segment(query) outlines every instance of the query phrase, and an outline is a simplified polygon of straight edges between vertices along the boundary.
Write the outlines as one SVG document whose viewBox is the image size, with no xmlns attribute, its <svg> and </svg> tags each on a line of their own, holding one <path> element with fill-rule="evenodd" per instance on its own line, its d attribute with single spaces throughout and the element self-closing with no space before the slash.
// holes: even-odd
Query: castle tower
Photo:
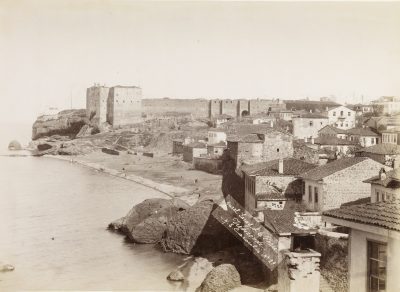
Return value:
<svg viewBox="0 0 400 292">
<path fill-rule="evenodd" d="M 140 122 L 142 118 L 142 90 L 140 87 L 132 86 L 115 86 L 110 89 L 108 98 L 107 109 L 107 122 L 115 127 L 120 126 L 132 124 Z"/>
<path fill-rule="evenodd" d="M 99 125 L 107 121 L 107 102 L 110 88 L 103 86 L 98 85 L 100 84 L 94 84 L 91 88 L 87 88 L 86 97 L 86 112 L 87 116 L 91 121 L 94 125 Z"/>
</svg>

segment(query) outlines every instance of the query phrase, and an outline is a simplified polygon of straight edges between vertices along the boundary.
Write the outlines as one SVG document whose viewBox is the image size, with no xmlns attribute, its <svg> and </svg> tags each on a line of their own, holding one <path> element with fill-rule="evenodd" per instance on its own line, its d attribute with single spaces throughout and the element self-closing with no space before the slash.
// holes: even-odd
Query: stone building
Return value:
<svg viewBox="0 0 400 292">
<path fill-rule="evenodd" d="M 224 151 L 227 147 L 225 142 L 218 142 L 220 143 L 212 144 L 208 144 L 207 147 L 207 155 L 212 156 L 222 156 L 224 152 Z"/>
<path fill-rule="evenodd" d="M 383 96 L 378 99 L 374 101 L 371 102 L 375 113 L 379 114 L 380 115 L 386 115 L 386 114 L 390 115 L 398 113 L 400 113 L 400 97 L 388 96 Z"/>
<path fill-rule="evenodd" d="M 207 136 L 209 145 L 210 144 L 216 144 L 220 142 L 222 142 L 226 143 L 227 136 L 224 130 L 220 129 L 209 129 Z"/>
<path fill-rule="evenodd" d="M 400 145 L 385 143 L 381 143 L 383 144 L 380 144 L 360 149 L 354 154 L 359 157 L 368 157 L 384 165 L 391 167 L 393 167 L 396 159 L 400 158 Z"/>
<path fill-rule="evenodd" d="M 349 129 L 346 131 L 347 135 L 347 139 L 351 141 L 355 141 L 359 143 L 362 147 L 367 147 L 375 145 L 380 143 L 380 139 L 378 134 L 368 128 L 363 127 L 365 128 L 355 128 Z"/>
<path fill-rule="evenodd" d="M 227 139 L 227 147 L 229 155 L 235 162 L 238 168 L 243 162 L 251 163 L 274 160 L 275 159 L 290 157 L 293 155 L 293 136 L 289 133 L 269 128 L 266 128 L 261 131 L 246 135 L 236 135 Z"/>
<path fill-rule="evenodd" d="M 252 214 L 257 208 L 278 209 L 283 208 L 286 200 L 294 200 L 301 201 L 303 182 L 297 177 L 301 174 L 316 167 L 316 165 L 292 158 L 285 158 L 283 159 L 278 159 L 267 162 L 263 162 L 251 165 L 244 165 L 240 168 L 244 175 L 245 189 L 245 209 Z"/>
<path fill-rule="evenodd" d="M 137 123 L 141 121 L 142 109 L 141 102 L 142 104 L 142 92 L 141 88 L 134 86 L 121 86 L 107 87 L 96 84 L 95 85 L 87 89 L 86 104 L 87 117 L 91 120 L 92 123 L 98 126 L 106 122 L 115 127 Z"/>
<path fill-rule="evenodd" d="M 320 149 L 328 149 L 333 151 L 337 154 L 342 153 L 340 154 L 347 155 L 354 155 L 354 152 L 359 148 L 358 143 L 358 142 L 345 139 L 338 138 L 334 136 L 323 136 L 314 139 L 314 143 L 319 146 Z"/>
<path fill-rule="evenodd" d="M 328 119 L 325 115 L 309 113 L 308 114 L 304 114 L 299 117 L 292 118 L 293 128 L 293 136 L 300 139 L 312 137 L 318 137 L 318 131 L 324 127 L 328 125 Z"/>
<path fill-rule="evenodd" d="M 322 220 L 331 224 L 350 228 L 348 253 L 349 261 L 348 275 L 350 292 L 391 291 L 400 291 L 400 279 L 398 275 L 400 268 L 400 204 L 398 199 L 393 201 L 381 201 L 373 203 L 367 203 L 347 206 L 324 212 Z"/>
<path fill-rule="evenodd" d="M 342 204 L 358 200 L 362 198 L 369 197 L 370 193 L 370 186 L 363 182 L 378 172 L 382 168 L 382 164 L 365 157 L 354 157 L 352 158 L 343 158 L 327 164 L 315 168 L 300 175 L 304 182 L 303 197 L 303 202 L 309 210 L 316 211 L 323 211 L 340 207 Z"/>
<path fill-rule="evenodd" d="M 107 105 L 109 94 L 110 88 L 105 86 L 100 86 L 98 83 L 93 86 L 87 89 L 86 94 L 86 114 L 89 119 L 91 119 L 92 123 L 99 125 L 103 123 L 107 122 Z"/>
<path fill-rule="evenodd" d="M 110 88 L 109 95 L 107 102 L 107 122 L 115 127 L 138 123 L 141 121 L 142 109 L 142 91 L 140 87 L 132 86 L 115 86 Z"/>
<path fill-rule="evenodd" d="M 319 130 L 318 132 L 318 136 L 321 137 L 336 137 L 342 139 L 347 139 L 347 131 L 343 129 L 337 128 L 331 125 L 327 125 Z"/>
</svg>

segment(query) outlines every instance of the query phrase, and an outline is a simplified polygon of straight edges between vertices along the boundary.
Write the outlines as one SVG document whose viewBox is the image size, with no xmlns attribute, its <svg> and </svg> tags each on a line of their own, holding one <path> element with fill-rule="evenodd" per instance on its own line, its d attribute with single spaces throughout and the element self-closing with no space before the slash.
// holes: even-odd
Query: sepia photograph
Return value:
<svg viewBox="0 0 400 292">
<path fill-rule="evenodd" d="M 123 291 L 255 292 L 400 292 L 400 1 L 145 1 L 123 0 L 0 0 L 0 292 Z"/>
</svg>

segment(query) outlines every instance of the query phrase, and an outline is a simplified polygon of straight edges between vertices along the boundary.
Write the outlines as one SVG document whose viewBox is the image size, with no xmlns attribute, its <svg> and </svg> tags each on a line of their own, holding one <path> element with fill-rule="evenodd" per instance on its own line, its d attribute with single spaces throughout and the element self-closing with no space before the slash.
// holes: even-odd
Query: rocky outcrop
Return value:
<svg viewBox="0 0 400 292">
<path fill-rule="evenodd" d="M 86 116 L 86 109 L 81 109 L 79 110 L 66 110 L 62 111 L 55 115 L 45 115 L 38 117 L 33 125 L 32 130 L 32 139 L 35 140 L 42 137 L 46 136 L 57 135 L 63 135 L 68 136 L 71 138 L 75 138 L 83 126 L 89 122 Z"/>
<path fill-rule="evenodd" d="M 196 290 L 196 292 L 221 292 L 228 291 L 241 285 L 240 276 L 234 265 L 228 264 L 221 264 L 209 272 L 204 280 L 200 286 Z"/>
<path fill-rule="evenodd" d="M 18 141 L 14 140 L 13 140 L 9 143 L 8 148 L 10 150 L 22 150 L 22 146 L 21 145 Z"/>
<path fill-rule="evenodd" d="M 167 277 L 168 280 L 173 281 L 184 281 L 185 278 L 184 277 L 183 273 L 179 270 L 174 270 L 176 271 L 172 271 Z"/>
<path fill-rule="evenodd" d="M 121 232 L 128 236 L 133 241 L 139 243 L 156 243 L 160 241 L 165 231 L 167 223 L 171 218 L 179 212 L 188 209 L 189 205 L 178 199 L 148 199 L 133 207 L 125 217 L 118 228 Z"/>
<path fill-rule="evenodd" d="M 214 217 L 213 212 L 220 207 L 211 200 L 204 200 L 183 211 L 178 213 L 167 222 L 166 230 L 161 243 L 164 251 L 185 254 L 202 254 L 216 251 L 228 246 L 231 246 L 238 243 L 237 239 Z"/>
</svg>

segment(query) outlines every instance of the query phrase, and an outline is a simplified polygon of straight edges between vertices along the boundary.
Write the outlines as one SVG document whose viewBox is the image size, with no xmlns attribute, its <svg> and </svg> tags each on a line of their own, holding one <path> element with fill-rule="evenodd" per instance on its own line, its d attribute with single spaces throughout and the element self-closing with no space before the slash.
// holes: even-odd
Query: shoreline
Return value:
<svg viewBox="0 0 400 292">
<path fill-rule="evenodd" d="M 177 193 L 188 194 L 189 190 L 184 188 L 171 185 L 167 184 L 159 183 L 149 179 L 139 176 L 132 174 L 127 174 L 123 172 L 110 168 L 108 168 L 98 163 L 87 162 L 76 158 L 72 156 L 50 155 L 43 155 L 43 157 L 55 159 L 64 161 L 72 163 L 76 163 L 83 166 L 112 176 L 117 177 L 128 180 L 163 193 L 171 198 L 175 198 L 180 196 L 173 195 Z"/>
</svg>

